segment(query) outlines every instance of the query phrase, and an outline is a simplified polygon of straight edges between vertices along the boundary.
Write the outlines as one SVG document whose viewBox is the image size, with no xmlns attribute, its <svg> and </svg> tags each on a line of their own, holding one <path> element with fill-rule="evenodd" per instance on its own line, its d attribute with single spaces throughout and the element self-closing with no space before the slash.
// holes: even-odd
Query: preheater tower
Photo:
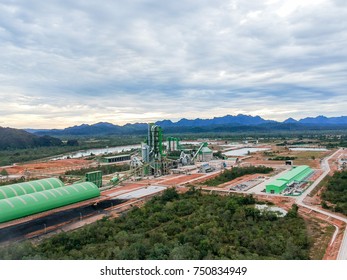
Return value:
<svg viewBox="0 0 347 280">
<path fill-rule="evenodd" d="M 146 142 L 142 147 L 142 157 L 145 163 L 149 163 L 149 168 L 146 173 L 151 174 L 157 176 L 161 175 L 165 173 L 165 166 L 163 150 L 163 138 L 162 129 L 160 126 L 153 124 L 148 124 L 148 133 Z"/>
</svg>

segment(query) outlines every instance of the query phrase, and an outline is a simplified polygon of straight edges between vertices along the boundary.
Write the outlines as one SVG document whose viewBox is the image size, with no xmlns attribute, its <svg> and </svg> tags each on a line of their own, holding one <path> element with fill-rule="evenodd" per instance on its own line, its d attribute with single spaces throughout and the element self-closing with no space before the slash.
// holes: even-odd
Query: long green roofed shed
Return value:
<svg viewBox="0 0 347 280">
<path fill-rule="evenodd" d="M 89 199 L 100 196 L 100 191 L 94 183 L 88 182 L 81 183 L 72 185 L 24 195 L 0 200 L 0 223 L 20 218 L 45 211 L 64 206 Z"/>
<path fill-rule="evenodd" d="M 278 194 L 280 193 L 287 188 L 287 186 L 293 183 L 294 182 L 301 182 L 305 180 L 313 173 L 313 171 L 310 167 L 306 165 L 301 165 L 303 166 L 298 166 L 287 172 L 281 177 L 277 179 L 272 181 L 266 185 L 266 192 L 269 193 L 274 193 Z"/>
<path fill-rule="evenodd" d="M 63 182 L 60 180 L 56 178 L 47 178 L 49 179 L 44 179 L 13 184 L 10 185 L 0 186 L 0 200 L 3 199 L 12 198 L 10 197 L 20 196 L 32 193 L 44 191 L 57 188 L 64 186 Z"/>
</svg>

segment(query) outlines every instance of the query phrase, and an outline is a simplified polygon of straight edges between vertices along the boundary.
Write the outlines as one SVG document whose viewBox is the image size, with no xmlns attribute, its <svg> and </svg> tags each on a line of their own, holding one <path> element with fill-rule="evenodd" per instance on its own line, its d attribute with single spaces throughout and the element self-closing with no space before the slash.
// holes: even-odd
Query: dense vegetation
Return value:
<svg viewBox="0 0 347 280">
<path fill-rule="evenodd" d="M 252 166 L 248 167 L 235 167 L 230 170 L 226 169 L 221 174 L 214 178 L 208 180 L 203 183 L 210 186 L 216 186 L 223 183 L 227 182 L 239 177 L 249 174 L 257 174 L 255 173 L 267 174 L 273 171 L 273 168 L 262 166 Z"/>
<path fill-rule="evenodd" d="M 310 244 L 303 219 L 297 216 L 297 207 L 293 207 L 284 218 L 280 218 L 271 212 L 260 213 L 254 206 L 255 200 L 250 196 L 244 197 L 230 196 L 202 195 L 199 191 L 191 190 L 184 194 L 179 195 L 174 189 L 169 189 L 160 197 L 156 197 L 148 202 L 141 208 L 135 208 L 123 216 L 117 219 L 103 220 L 73 232 L 59 234 L 36 245 L 27 242 L 8 246 L 0 249 L 0 259 L 308 259 Z"/>
<path fill-rule="evenodd" d="M 22 130 L 18 129 L 6 128 L 0 127 L 0 150 L 9 149 L 18 149 L 29 148 L 40 147 L 61 146 L 62 142 L 60 139 L 49 136 L 42 136 L 40 137 Z"/>
<path fill-rule="evenodd" d="M 77 175 L 82 176 L 86 173 L 90 172 L 97 171 L 101 170 L 104 175 L 111 174 L 117 172 L 126 171 L 130 169 L 130 165 L 126 164 L 122 164 L 124 165 L 100 165 L 96 167 L 83 168 L 78 170 L 69 170 L 65 172 L 65 175 Z"/>
<path fill-rule="evenodd" d="M 343 213 L 343 214 L 347 215 L 347 171 L 343 171 L 339 172 L 335 172 L 333 176 L 329 180 L 326 187 L 322 194 L 322 200 L 323 198 L 322 206 L 325 208 L 329 208 L 334 211 Z M 329 206 L 325 201 L 329 202 L 334 205 Z"/>
</svg>

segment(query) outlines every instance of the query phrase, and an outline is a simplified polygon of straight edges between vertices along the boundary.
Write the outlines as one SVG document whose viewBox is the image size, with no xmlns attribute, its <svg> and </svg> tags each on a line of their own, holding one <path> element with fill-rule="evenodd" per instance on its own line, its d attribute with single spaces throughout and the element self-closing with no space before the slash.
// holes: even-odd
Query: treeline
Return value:
<svg viewBox="0 0 347 280">
<path fill-rule="evenodd" d="M 126 136 L 121 137 L 105 137 L 96 139 L 92 139 L 84 137 L 79 137 L 77 141 L 77 139 L 65 139 L 66 144 L 57 146 L 41 147 L 18 149 L 11 148 L 4 150 L 0 150 L 0 166 L 5 165 L 9 165 L 15 163 L 20 163 L 44 158 L 63 154 L 80 150 L 84 150 L 94 148 L 101 148 L 118 146 L 138 144 L 141 142 L 142 138 L 138 137 Z"/>
<path fill-rule="evenodd" d="M 124 164 L 122 165 L 99 165 L 96 167 L 92 167 L 84 168 L 77 170 L 69 170 L 65 172 L 65 175 L 75 175 L 82 176 L 86 173 L 101 170 L 104 175 L 111 174 L 116 172 L 120 172 L 129 170 L 130 169 L 130 165 L 128 164 Z"/>
<path fill-rule="evenodd" d="M 330 209 L 336 212 L 339 212 L 347 215 L 347 171 L 343 171 L 339 172 L 335 172 L 333 176 L 329 180 L 327 184 L 326 188 L 323 192 L 321 197 L 323 201 L 322 200 L 322 204 L 323 208 Z M 327 202 L 334 205 L 329 206 Z"/>
<path fill-rule="evenodd" d="M 0 165 L 9 165 L 15 163 L 22 163 L 28 161 L 35 160 L 43 158 L 57 155 L 76 150 L 76 147 L 70 146 L 56 146 L 52 147 L 41 147 L 24 149 L 6 150 L 0 151 Z"/>
<path fill-rule="evenodd" d="M 227 182 L 239 177 L 250 174 L 257 174 L 255 173 L 267 174 L 273 171 L 273 168 L 262 166 L 252 166 L 248 167 L 234 167 L 230 170 L 228 169 L 224 170 L 221 174 L 214 178 L 208 180 L 203 183 L 210 186 L 216 186 L 223 183 Z"/>
<path fill-rule="evenodd" d="M 283 156 L 275 156 L 277 157 L 269 158 L 269 160 L 282 161 L 289 160 L 293 160 L 297 159 L 297 157 Z"/>
<path fill-rule="evenodd" d="M 232 196 L 202 195 L 199 191 L 191 190 L 184 194 L 179 194 L 173 189 L 167 189 L 161 197 L 155 197 L 140 208 L 135 207 L 131 211 L 116 219 L 105 219 L 72 232 L 62 233 L 34 245 L 28 242 L 13 244 L 0 249 L 0 259 L 81 259 L 164 260 L 171 259 L 175 260 L 186 259 L 197 260 L 232 259 L 236 260 L 255 259 L 309 259 L 310 242 L 306 230 L 304 220 L 297 216 L 297 207 L 293 207 L 284 218 L 277 217 L 275 213 L 269 212 L 262 213 L 254 207 L 255 199 L 251 196 L 244 197 Z"/>
<path fill-rule="evenodd" d="M 2 186 L 14 184 L 21 183 L 26 181 L 24 175 L 23 177 L 16 179 L 8 180 L 4 181 L 0 181 L 0 186 Z"/>
</svg>

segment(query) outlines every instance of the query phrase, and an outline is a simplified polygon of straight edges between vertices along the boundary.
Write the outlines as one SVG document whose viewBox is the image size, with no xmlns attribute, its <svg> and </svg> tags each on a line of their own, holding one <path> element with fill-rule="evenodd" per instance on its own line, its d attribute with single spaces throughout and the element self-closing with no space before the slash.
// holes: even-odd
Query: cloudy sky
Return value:
<svg viewBox="0 0 347 280">
<path fill-rule="evenodd" d="M 59 128 L 86 123 L 90 124 L 102 121 L 118 124 L 153 121 L 165 119 L 177 120 L 181 118 L 204 118 L 243 113 L 281 121 L 289 117 L 299 118 L 318 115 L 335 116 L 347 115 L 347 0 L 281 0 L 255 1 L 233 0 L 187 0 L 173 1 L 151 0 L 73 0 L 0 0 L 0 125 L 21 128 Z"/>
</svg>

